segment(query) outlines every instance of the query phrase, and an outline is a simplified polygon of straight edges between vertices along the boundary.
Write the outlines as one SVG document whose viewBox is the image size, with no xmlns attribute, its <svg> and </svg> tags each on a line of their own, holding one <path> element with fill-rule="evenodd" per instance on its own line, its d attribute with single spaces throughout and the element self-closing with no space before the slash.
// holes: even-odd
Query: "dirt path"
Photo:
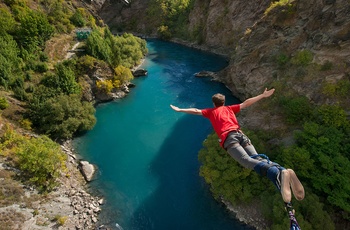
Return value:
<svg viewBox="0 0 350 230">
<path fill-rule="evenodd" d="M 67 53 L 65 57 L 65 59 L 69 59 L 70 58 L 76 53 L 72 52 L 68 52 L 67 50 Z M 75 44 L 74 45 L 71 50 L 73 51 L 74 50 L 80 45 L 80 42 L 78 42 Z"/>
<path fill-rule="evenodd" d="M 52 60 L 53 62 L 57 62 L 62 60 L 66 58 L 67 52 L 71 47 L 74 42 L 74 35 L 72 34 L 64 34 L 62 35 L 56 36 L 50 39 L 46 44 L 46 46 L 45 51 L 51 61 Z"/>
</svg>

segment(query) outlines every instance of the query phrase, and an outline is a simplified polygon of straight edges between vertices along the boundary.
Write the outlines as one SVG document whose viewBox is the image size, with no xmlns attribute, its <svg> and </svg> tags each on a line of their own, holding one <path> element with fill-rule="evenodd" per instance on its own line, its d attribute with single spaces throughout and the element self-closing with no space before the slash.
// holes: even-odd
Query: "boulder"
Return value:
<svg viewBox="0 0 350 230">
<path fill-rule="evenodd" d="M 194 74 L 196 77 L 209 77 L 215 80 L 216 79 L 218 78 L 216 73 L 209 71 L 201 71 Z"/>
<path fill-rule="evenodd" d="M 148 71 L 144 69 L 138 69 L 132 72 L 132 73 L 134 77 L 146 76 L 148 73 Z"/>
<path fill-rule="evenodd" d="M 91 164 L 87 161 L 80 161 L 79 165 L 80 167 L 80 169 L 87 182 L 90 182 L 92 179 L 96 170 L 95 169 L 94 165 Z"/>
</svg>

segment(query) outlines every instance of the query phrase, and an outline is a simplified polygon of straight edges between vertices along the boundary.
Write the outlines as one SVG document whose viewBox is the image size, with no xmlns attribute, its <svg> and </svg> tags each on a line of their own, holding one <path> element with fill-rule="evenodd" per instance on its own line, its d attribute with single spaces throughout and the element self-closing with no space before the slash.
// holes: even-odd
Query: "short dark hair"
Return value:
<svg viewBox="0 0 350 230">
<path fill-rule="evenodd" d="M 215 94 L 212 97 L 212 102 L 214 103 L 215 107 L 223 106 L 225 102 L 225 96 L 219 93 Z"/>
</svg>

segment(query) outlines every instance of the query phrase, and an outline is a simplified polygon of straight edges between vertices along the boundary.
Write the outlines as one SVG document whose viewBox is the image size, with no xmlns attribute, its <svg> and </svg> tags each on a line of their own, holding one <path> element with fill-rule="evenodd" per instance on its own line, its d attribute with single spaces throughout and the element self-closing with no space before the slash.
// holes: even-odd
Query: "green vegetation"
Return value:
<svg viewBox="0 0 350 230">
<path fill-rule="evenodd" d="M 278 65 L 278 66 L 280 69 L 284 69 L 289 61 L 290 61 L 290 58 L 284 53 L 279 54 L 276 58 L 276 61 Z"/>
<path fill-rule="evenodd" d="M 291 5 L 292 0 L 275 0 L 277 1 L 272 1 L 269 7 L 266 9 L 264 14 L 266 15 L 270 13 L 273 10 L 279 8 L 277 7 L 281 7 L 284 11 L 284 7 L 288 7 L 288 9 L 292 8 L 292 3 Z"/>
<path fill-rule="evenodd" d="M 347 177 L 350 173 L 350 123 L 344 110 L 339 105 L 325 105 L 317 107 L 310 104 L 307 99 L 303 97 L 284 96 L 272 102 L 279 108 L 290 123 L 300 126 L 300 131 L 295 133 L 295 144 L 286 147 L 282 146 L 271 147 L 263 141 L 266 135 L 258 137 L 247 132 L 251 138 L 256 148 L 260 151 L 268 150 L 270 158 L 286 167 L 294 169 L 305 186 L 307 195 L 304 201 L 294 203 L 297 210 L 297 218 L 303 229 L 321 229 L 335 229 L 331 216 L 332 213 L 341 212 L 344 219 L 349 219 L 350 209 L 350 188 Z M 271 229 L 284 229 L 287 223 L 281 222 L 286 220 L 284 214 L 280 196 L 276 191 L 273 186 L 266 178 L 262 178 L 252 171 L 243 168 L 239 165 L 223 150 L 218 146 L 216 134 L 211 134 L 204 143 L 199 155 L 199 160 L 203 164 L 200 169 L 200 173 L 211 186 L 211 190 L 215 198 L 219 200 L 223 198 L 234 204 L 241 202 L 249 203 L 254 202 L 256 198 L 263 202 L 265 216 L 273 222 Z M 270 196 L 276 194 L 275 198 Z"/>
<path fill-rule="evenodd" d="M 308 50 L 300 50 L 302 51 L 298 51 L 295 56 L 291 59 L 292 64 L 294 64 L 298 66 L 302 66 L 304 67 L 308 65 L 312 62 L 313 56 L 313 54 Z"/>
<path fill-rule="evenodd" d="M 5 97 L 0 97 L 0 110 L 6 109 L 9 105 Z"/>
<path fill-rule="evenodd" d="M 8 157 L 13 165 L 21 170 L 21 178 L 27 179 L 27 183 L 37 186 L 41 191 L 50 191 L 55 187 L 57 182 L 56 180 L 65 169 L 66 156 L 62 151 L 59 145 L 47 137 L 43 136 L 37 137 L 38 138 L 25 136 L 18 133 L 8 125 L 7 126 L 4 134 L 0 139 L 0 144 L 1 156 L 5 156 Z"/>
<path fill-rule="evenodd" d="M 321 197 L 326 197 L 328 203 L 350 214 L 350 208 L 349 204 L 350 198 L 350 187 L 348 181 L 348 176 L 350 172 L 349 150 L 350 148 L 350 123 L 344 110 L 337 106 L 321 106 L 318 110 L 314 120 L 310 120 L 304 123 L 302 132 L 296 134 L 296 145 L 285 149 L 284 156 L 288 158 L 288 165 L 295 168 L 301 172 L 301 179 L 307 182 L 314 192 Z M 302 157 L 300 160 L 296 156 Z M 294 162 L 292 156 L 297 161 Z M 285 160 L 283 157 L 281 160 Z"/>
<path fill-rule="evenodd" d="M 8 160 L 8 164 L 19 169 L 20 174 L 13 177 L 20 179 L 25 183 L 36 187 L 43 192 L 50 192 L 57 184 L 57 179 L 65 170 L 66 155 L 61 151 L 60 146 L 52 140 L 65 140 L 92 128 L 96 121 L 93 102 L 87 102 L 84 93 L 99 83 L 94 79 L 90 79 L 91 74 L 99 68 L 108 73 L 105 81 L 111 81 L 113 88 L 108 90 L 118 90 L 133 78 L 130 68 L 140 63 L 147 51 L 145 41 L 130 34 L 115 36 L 107 28 L 102 28 L 95 24 L 95 20 L 86 9 L 72 7 L 73 2 L 57 0 L 34 1 L 28 0 L 5 0 L 0 5 L 0 91 L 6 91 L 0 94 L 0 158 Z M 73 40 L 71 32 L 78 27 L 90 27 L 92 32 L 85 41 L 81 41 L 81 48 L 87 50 L 67 60 L 62 60 L 65 53 L 58 59 L 56 53 L 61 51 L 61 43 L 65 45 Z M 11 192 L 9 186 L 2 184 L 3 189 L 0 193 L 1 200 Z M 63 217 L 56 220 L 59 225 L 63 225 L 67 217 Z M 42 136 L 31 134 L 22 134 L 30 131 L 38 133 Z M 27 131 L 17 131 L 19 126 Z M 7 120 L 11 122 L 13 126 L 7 124 Z"/>
<path fill-rule="evenodd" d="M 88 54 L 98 59 L 102 60 L 106 62 L 113 68 L 114 68 L 120 65 L 129 68 L 139 64 L 139 62 L 147 52 L 146 43 L 145 41 L 141 39 L 130 34 L 125 33 L 121 36 L 113 36 L 107 27 L 103 31 L 94 30 L 86 40 L 86 49 Z"/>
<path fill-rule="evenodd" d="M 70 17 L 70 21 L 77 27 L 82 27 L 86 26 L 86 20 L 83 15 L 86 14 L 85 11 L 85 9 L 81 8 L 77 9 L 74 14 Z"/>
<path fill-rule="evenodd" d="M 342 79 L 335 83 L 325 83 L 323 89 L 323 93 L 328 96 L 331 97 L 342 98 L 347 98 L 345 97 L 349 96 L 350 88 L 350 80 L 346 79 Z"/>
<path fill-rule="evenodd" d="M 278 105 L 283 109 L 282 111 L 286 120 L 286 122 L 293 125 L 294 124 L 299 124 L 305 120 L 309 119 L 312 114 L 313 109 L 310 104 L 308 99 L 304 96 L 295 97 L 281 96 L 279 97 L 278 98 Z"/>
<path fill-rule="evenodd" d="M 69 96 L 62 94 L 46 100 L 41 103 L 32 103 L 30 109 L 30 118 L 37 127 L 40 132 L 50 136 L 51 138 L 58 139 L 65 139 L 72 138 L 73 134 L 85 131 L 91 129 L 94 125 L 96 121 L 94 114 L 95 110 L 91 104 L 87 102 L 81 102 L 80 97 L 76 95 Z"/>
<path fill-rule="evenodd" d="M 188 34 L 187 24 L 188 18 L 189 13 L 192 8 L 194 1 L 192 0 L 151 0 L 147 9 L 148 19 L 153 27 L 158 29 L 157 30 L 159 37 L 165 39 L 169 39 L 173 37 L 186 37 Z"/>
<path fill-rule="evenodd" d="M 68 218 L 68 216 L 62 216 L 58 215 L 54 217 L 54 219 L 59 226 L 63 226 L 67 220 Z"/>
</svg>

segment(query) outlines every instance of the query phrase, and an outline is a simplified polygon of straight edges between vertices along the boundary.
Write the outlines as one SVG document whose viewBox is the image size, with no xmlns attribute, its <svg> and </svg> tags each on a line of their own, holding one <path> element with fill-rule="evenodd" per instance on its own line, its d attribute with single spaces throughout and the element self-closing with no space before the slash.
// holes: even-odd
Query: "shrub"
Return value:
<svg viewBox="0 0 350 230">
<path fill-rule="evenodd" d="M 101 92 L 110 93 L 113 88 L 114 88 L 113 84 L 111 80 L 98 80 L 96 83 L 97 89 L 101 91 Z"/>
<path fill-rule="evenodd" d="M 56 222 L 59 226 L 63 226 L 67 220 L 69 218 L 66 216 L 62 216 L 58 215 L 53 218 L 57 221 Z"/>
<path fill-rule="evenodd" d="M 343 80 L 340 80 L 336 83 L 335 84 L 331 83 L 326 83 L 323 87 L 323 93 L 328 96 L 333 97 L 337 97 L 342 98 L 347 97 L 349 96 L 350 88 L 350 80 L 346 79 L 341 79 Z"/>
<path fill-rule="evenodd" d="M 86 25 L 86 21 L 81 11 L 83 10 L 79 9 L 77 10 L 76 10 L 74 14 L 70 17 L 70 21 L 73 22 L 71 23 L 77 27 L 84 27 Z"/>
<path fill-rule="evenodd" d="M 325 63 L 323 63 L 320 69 L 321 71 L 325 71 L 330 70 L 333 68 L 333 63 L 327 60 Z"/>
<path fill-rule="evenodd" d="M 50 191 L 57 185 L 56 179 L 60 176 L 60 172 L 65 170 L 66 155 L 62 151 L 59 145 L 47 137 L 46 136 L 32 137 L 23 136 L 7 126 L 4 136 L 0 139 L 0 148 L 2 152 L 6 152 L 13 160 L 13 164 L 21 170 L 22 178 L 26 179 L 31 184 L 35 185 L 42 191 Z"/>
<path fill-rule="evenodd" d="M 276 57 L 276 61 L 278 65 L 279 68 L 284 68 L 286 65 L 290 60 L 289 56 L 283 53 L 281 54 Z"/>
<path fill-rule="evenodd" d="M 306 50 L 301 50 L 303 51 L 298 51 L 294 57 L 292 58 L 291 62 L 296 65 L 300 66 L 304 66 L 304 67 L 308 65 L 312 62 L 313 58 L 313 54 L 310 51 Z"/>
<path fill-rule="evenodd" d="M 123 66 L 120 65 L 114 69 L 115 73 L 114 80 L 118 80 L 121 84 L 131 81 L 133 78 L 133 74 L 132 76 L 131 70 Z"/>
<path fill-rule="evenodd" d="M 300 124 L 303 120 L 308 119 L 312 114 L 312 106 L 307 98 L 303 96 L 299 96 L 301 97 L 280 97 L 279 99 L 279 103 L 280 105 L 283 109 L 283 113 L 284 113 L 286 117 L 286 121 L 291 124 Z"/>
<path fill-rule="evenodd" d="M 60 63 L 55 66 L 55 74 L 47 74 L 43 79 L 41 83 L 47 87 L 54 89 L 56 89 L 57 92 L 61 92 L 68 95 L 73 94 L 78 94 L 81 92 L 81 88 L 79 84 L 76 81 L 75 73 L 73 69 L 69 66 L 69 63 Z"/>
<path fill-rule="evenodd" d="M 290 0 L 279 0 L 277 1 L 272 1 L 269 7 L 265 10 L 264 14 L 267 15 L 274 9 L 278 7 L 289 6 L 291 5 Z"/>
<path fill-rule="evenodd" d="M 5 97 L 0 97 L 0 109 L 2 109 L 2 110 L 7 108 L 9 105 Z"/>
<path fill-rule="evenodd" d="M 41 132 L 53 138 L 64 139 L 72 138 L 75 133 L 82 132 L 91 129 L 94 125 L 96 121 L 94 114 L 95 110 L 91 103 L 85 102 L 81 102 L 79 95 L 60 95 L 46 100 L 40 103 L 38 100 L 30 104 L 30 110 L 28 115 L 37 129 Z"/>
<path fill-rule="evenodd" d="M 157 31 L 158 35 L 161 39 L 169 40 L 172 36 L 172 35 L 168 27 L 169 26 L 164 25 L 160 25 L 162 26 L 159 26 Z"/>
<path fill-rule="evenodd" d="M 29 119 L 22 119 L 20 122 L 21 127 L 22 127 L 27 130 L 31 130 L 32 128 L 31 129 L 32 123 Z"/>
</svg>

